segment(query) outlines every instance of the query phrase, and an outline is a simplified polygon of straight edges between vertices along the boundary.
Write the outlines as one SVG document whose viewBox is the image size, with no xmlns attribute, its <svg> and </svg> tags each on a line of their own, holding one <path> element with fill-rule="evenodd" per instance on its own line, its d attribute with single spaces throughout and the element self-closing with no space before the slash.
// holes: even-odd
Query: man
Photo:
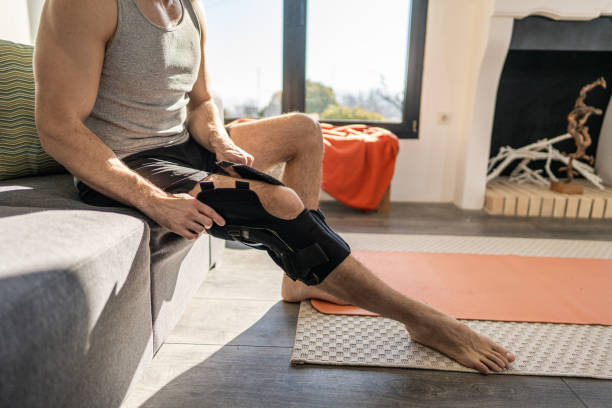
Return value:
<svg viewBox="0 0 612 408">
<path fill-rule="evenodd" d="M 201 190 L 200 181 L 213 182 L 215 188 L 234 188 L 237 178 L 214 173 L 216 161 L 228 161 L 248 165 L 264 171 L 279 163 L 286 163 L 283 181 L 287 187 L 249 180 L 249 185 L 267 212 L 278 219 L 293 221 L 306 209 L 317 209 L 323 149 L 321 132 L 317 123 L 304 114 L 291 114 L 233 126 L 229 137 L 210 95 L 204 50 L 206 35 L 203 13 L 196 0 L 47 0 L 43 9 L 34 58 L 36 82 L 36 120 L 43 148 L 78 178 L 79 194 L 85 202 L 102 205 L 121 203 L 138 209 L 162 226 L 190 240 L 210 228 L 222 228 L 226 221 L 210 206 L 196 198 Z M 294 302 L 313 297 L 352 303 L 404 323 L 414 340 L 443 352 L 466 366 L 486 373 L 506 369 L 515 358 L 510 352 L 451 317 L 422 303 L 406 297 L 389 288 L 349 254 L 320 284 L 309 286 L 285 277 L 282 286 L 283 300 Z"/>
</svg>

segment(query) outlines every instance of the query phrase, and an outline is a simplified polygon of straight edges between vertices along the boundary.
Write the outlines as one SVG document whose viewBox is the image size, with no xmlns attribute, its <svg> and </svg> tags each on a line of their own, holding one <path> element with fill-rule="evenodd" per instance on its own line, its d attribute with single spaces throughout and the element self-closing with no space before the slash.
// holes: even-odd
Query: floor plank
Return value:
<svg viewBox="0 0 612 408">
<path fill-rule="evenodd" d="M 496 376 L 403 369 L 375 368 L 357 368 L 314 366 L 292 366 L 288 364 L 291 348 L 226 346 L 211 355 L 208 348 L 199 350 L 199 346 L 169 345 L 162 350 L 166 361 L 178 361 L 191 367 L 170 381 L 165 378 L 151 380 L 151 387 L 160 386 L 160 390 L 139 405 L 146 408 L 193 407 L 349 407 L 488 407 L 580 407 L 584 406 L 559 378 L 504 376 Z M 193 365 L 193 360 L 201 359 L 200 363 Z"/>
<path fill-rule="evenodd" d="M 166 343 L 177 343 L 196 344 L 221 345 L 226 344 L 257 323 L 277 302 L 272 301 L 225 299 L 210 299 L 194 298 L 174 330 L 166 339 Z"/>
<path fill-rule="evenodd" d="M 231 269 L 225 268 L 228 259 L 221 258 L 216 268 L 209 272 L 206 279 L 206 284 L 201 286 L 195 296 L 199 298 L 261 300 L 276 301 L 280 300 L 281 281 L 284 273 L 271 259 L 265 251 L 250 250 L 244 252 L 243 256 L 232 258 Z M 255 270 L 250 266 L 254 264 L 269 266 L 264 268 L 259 267 Z"/>
<path fill-rule="evenodd" d="M 220 301 L 204 302 L 195 299 L 183 318 L 165 342 L 175 344 L 230 345 L 292 347 L 294 342 L 297 318 L 299 311 L 299 304 L 293 304 L 279 301 L 272 305 L 238 301 L 235 305 L 231 306 L 233 301 Z M 207 319 L 211 312 L 215 312 L 219 315 L 213 319 Z M 227 311 L 222 310 L 230 305 Z"/>
<path fill-rule="evenodd" d="M 294 343 L 296 331 L 296 327 L 299 310 L 299 304 L 296 303 L 292 304 L 279 301 L 262 317 L 251 327 L 229 342 L 228 345 L 258 346 L 263 347 L 272 346 L 292 348 Z"/>
<path fill-rule="evenodd" d="M 389 214 L 382 214 L 374 212 L 366 213 L 345 206 L 337 202 L 321 202 L 321 207 L 327 217 L 328 224 L 340 232 L 450 235 L 489 236 L 598 240 L 612 240 L 612 220 L 608 219 L 589 220 L 573 219 L 558 219 L 534 217 L 510 217 L 489 215 L 483 211 L 472 211 L 462 210 L 451 204 L 427 203 L 392 203 Z"/>
<path fill-rule="evenodd" d="M 587 379 L 581 378 L 565 378 L 564 381 L 576 394 L 589 408 L 608 408 L 612 407 L 612 381 Z"/>
<path fill-rule="evenodd" d="M 224 346 L 196 345 L 173 345 L 163 344 L 162 346 L 136 386 L 131 389 L 121 408 L 135 408 L 139 407 L 149 399 L 154 396 L 157 392 L 185 372 L 195 367 L 220 350 Z M 177 406 L 172 404 L 167 407 L 170 408 Z"/>
</svg>

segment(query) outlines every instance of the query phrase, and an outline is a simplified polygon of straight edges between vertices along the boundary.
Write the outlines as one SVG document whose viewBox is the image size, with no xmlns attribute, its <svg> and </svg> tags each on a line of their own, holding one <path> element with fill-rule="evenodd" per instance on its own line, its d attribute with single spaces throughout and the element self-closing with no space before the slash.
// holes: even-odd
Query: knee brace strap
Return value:
<svg viewBox="0 0 612 408">
<path fill-rule="evenodd" d="M 243 178 L 252 180 L 261 181 L 267 183 L 267 184 L 285 186 L 282 182 L 271 176 L 265 173 L 259 171 L 249 166 L 235 163 L 227 161 L 223 161 L 219 162 L 214 163 L 221 173 L 226 175 L 230 175 L 225 169 L 231 168 Z"/>
<path fill-rule="evenodd" d="M 272 259 L 282 268 L 291 279 L 301 281 L 309 285 L 319 284 L 350 254 L 350 248 L 346 242 L 328 227 L 321 211 L 306 209 L 293 220 L 286 220 L 275 217 L 265 210 L 256 193 L 249 188 L 248 182 L 237 181 L 236 188 L 223 188 L 215 189 L 211 182 L 201 182 L 202 191 L 197 198 L 211 207 L 225 219 L 226 226 L 213 225 L 208 234 L 224 239 L 239 241 L 259 249 L 267 250 Z"/>
</svg>

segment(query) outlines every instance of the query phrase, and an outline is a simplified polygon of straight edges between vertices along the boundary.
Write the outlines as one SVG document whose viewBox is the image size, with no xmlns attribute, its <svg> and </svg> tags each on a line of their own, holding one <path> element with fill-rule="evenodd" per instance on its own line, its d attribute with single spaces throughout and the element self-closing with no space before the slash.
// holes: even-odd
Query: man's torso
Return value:
<svg viewBox="0 0 612 408">
<path fill-rule="evenodd" d="M 181 12 L 177 18 L 171 14 L 159 21 L 167 26 L 159 25 L 149 19 L 145 13 L 151 15 L 148 10 L 140 7 L 136 0 L 117 0 L 117 25 L 114 35 L 106 48 L 96 103 L 84 124 L 121 158 L 141 151 L 183 142 L 188 138 L 186 124 L 188 96 L 197 78 L 201 60 L 200 27 L 190 0 L 177 0 Z"/>
</svg>

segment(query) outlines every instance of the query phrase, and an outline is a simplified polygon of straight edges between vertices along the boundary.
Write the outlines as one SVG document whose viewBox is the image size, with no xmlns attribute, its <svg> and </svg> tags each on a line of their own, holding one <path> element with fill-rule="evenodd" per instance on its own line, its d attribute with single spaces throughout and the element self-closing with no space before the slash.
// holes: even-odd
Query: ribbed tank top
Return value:
<svg viewBox="0 0 612 408">
<path fill-rule="evenodd" d="M 180 0 L 182 5 L 182 18 L 175 27 L 169 29 L 156 25 L 145 17 L 135 0 L 117 0 L 118 16 L 116 32 L 106 49 L 97 98 L 93 109 L 84 124 L 121 158 L 144 150 L 181 143 L 189 139 L 185 123 L 187 115 L 188 94 L 192 89 L 198 75 L 201 57 L 200 35 L 201 29 L 190 0 Z"/>
</svg>

